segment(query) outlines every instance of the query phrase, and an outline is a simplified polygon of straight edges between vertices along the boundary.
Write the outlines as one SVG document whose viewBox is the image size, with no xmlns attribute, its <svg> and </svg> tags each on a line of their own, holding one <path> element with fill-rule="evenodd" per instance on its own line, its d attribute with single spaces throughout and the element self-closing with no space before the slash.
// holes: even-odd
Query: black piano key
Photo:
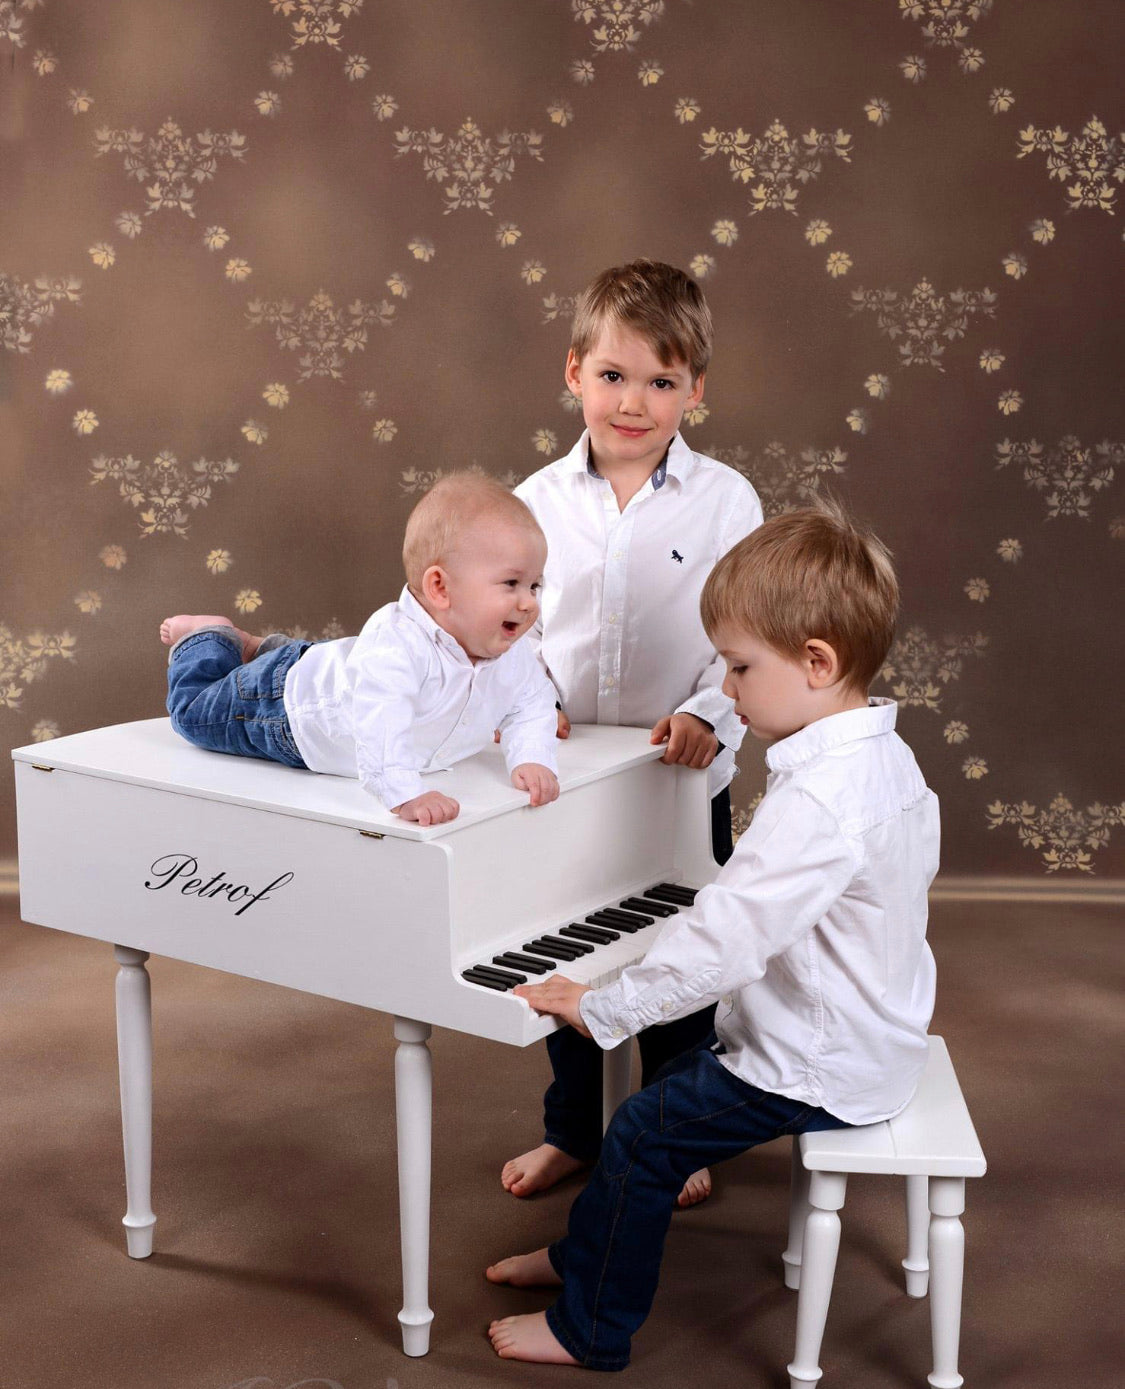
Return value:
<svg viewBox="0 0 1125 1389">
<path fill-rule="evenodd" d="M 510 987 L 519 984 L 524 984 L 528 981 L 525 975 L 516 973 L 490 965 L 482 963 L 471 966 L 475 971 L 500 980 Z"/>
<path fill-rule="evenodd" d="M 692 905 L 691 901 L 679 896 L 675 897 L 658 889 L 648 889 L 642 894 L 647 900 L 663 902 L 680 908 Z"/>
<path fill-rule="evenodd" d="M 687 899 L 689 904 L 693 904 L 698 890 L 682 884 L 660 883 L 656 885 L 657 890 L 667 892 L 671 894 L 679 894 L 683 896 Z"/>
<path fill-rule="evenodd" d="M 538 956 L 550 958 L 557 961 L 570 962 L 580 957 L 581 952 L 563 947 L 537 941 L 524 943 L 523 950 Z"/>
<path fill-rule="evenodd" d="M 539 975 L 545 974 L 555 967 L 553 962 L 548 962 L 515 952 L 505 952 L 493 958 L 493 964 L 527 971 Z"/>
<path fill-rule="evenodd" d="M 492 978 L 481 973 L 474 969 L 468 969 L 462 972 L 462 978 L 472 983 L 498 991 L 508 991 L 509 985 L 497 979 Z"/>
<path fill-rule="evenodd" d="M 677 908 L 668 903 L 634 897 L 629 897 L 620 903 L 621 907 L 628 910 L 635 910 L 639 912 L 653 913 L 659 917 L 665 918 L 676 914 Z"/>
<path fill-rule="evenodd" d="M 638 912 L 633 912 L 607 906 L 600 909 L 598 914 L 614 919 L 622 920 L 636 927 L 654 924 L 655 917 Z"/>
<path fill-rule="evenodd" d="M 596 911 L 584 917 L 585 923 L 632 934 L 637 931 L 642 923 L 628 918 L 623 915 L 619 917 L 611 916 L 603 911 Z"/>
<path fill-rule="evenodd" d="M 592 953 L 594 947 L 587 941 L 581 941 L 573 938 L 565 940 L 556 935 L 544 934 L 540 939 L 543 943 L 556 945 L 560 945 L 573 951 L 577 951 L 581 955 Z"/>
<path fill-rule="evenodd" d="M 576 923 L 560 928 L 560 934 L 582 940 L 597 945 L 607 944 L 620 938 L 618 933 L 607 928 Z"/>
</svg>

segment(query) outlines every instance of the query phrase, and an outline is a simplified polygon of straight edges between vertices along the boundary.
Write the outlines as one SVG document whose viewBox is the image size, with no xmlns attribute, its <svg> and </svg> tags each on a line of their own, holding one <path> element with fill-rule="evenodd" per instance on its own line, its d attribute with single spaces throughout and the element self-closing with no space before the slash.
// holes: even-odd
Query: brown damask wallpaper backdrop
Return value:
<svg viewBox="0 0 1125 1389">
<path fill-rule="evenodd" d="M 156 624 L 171 610 L 228 612 L 254 629 L 340 635 L 398 591 L 400 529 L 416 496 L 441 470 L 475 464 L 513 483 L 569 446 L 581 425 L 561 382 L 573 296 L 597 269 L 643 254 L 690 266 L 710 294 L 719 333 L 704 403 L 684 427 L 691 444 L 744 470 L 773 512 L 828 484 L 876 526 L 898 555 L 906 595 L 900 635 L 877 689 L 902 701 L 901 726 L 943 802 L 947 872 L 1125 877 L 1125 774 L 1119 752 L 1120 574 L 1125 516 L 1116 476 L 1125 465 L 1121 329 L 1125 140 L 1120 81 L 1125 9 L 1118 0 L 104 0 L 0 0 L 0 488 L 4 558 L 0 613 L 0 735 L 7 746 L 161 712 L 164 659 Z M 745 819 L 760 787 L 760 753 L 748 744 L 735 798 Z M 0 857 L 15 853 L 9 767 L 4 762 Z"/>
</svg>

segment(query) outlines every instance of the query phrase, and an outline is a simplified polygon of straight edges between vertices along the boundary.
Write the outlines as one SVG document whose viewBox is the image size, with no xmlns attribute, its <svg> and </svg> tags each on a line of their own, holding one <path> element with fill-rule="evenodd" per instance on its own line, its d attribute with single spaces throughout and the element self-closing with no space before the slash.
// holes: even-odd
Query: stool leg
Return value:
<svg viewBox="0 0 1125 1389">
<path fill-rule="evenodd" d="M 629 1096 L 631 1087 L 632 1041 L 628 1039 L 619 1045 L 603 1052 L 603 1132 L 607 1129 L 616 1109 Z"/>
<path fill-rule="evenodd" d="M 934 1368 L 927 1380 L 932 1389 L 959 1389 L 964 1380 L 957 1370 L 960 1328 L 964 1254 L 964 1231 L 959 1217 L 964 1209 L 964 1179 L 931 1177 L 929 1197 L 931 1216 L 929 1230 L 929 1254 L 931 1270 L 930 1297 Z"/>
<path fill-rule="evenodd" d="M 791 1389 L 817 1383 L 822 1373 L 818 1363 L 833 1281 L 840 1236 L 840 1220 L 837 1213 L 844 1203 L 847 1177 L 842 1173 L 814 1172 L 810 1174 L 809 1193 L 810 1210 L 805 1224 L 797 1312 L 796 1344 L 793 1362 L 788 1365 Z"/>
<path fill-rule="evenodd" d="M 400 1225 L 404 1305 L 398 1316 L 406 1356 L 422 1356 L 428 1352 L 433 1313 L 428 1304 L 430 1190 L 431 1178 L 432 1064 L 427 1042 L 432 1032 L 431 1025 L 396 1016 L 394 1023 L 396 1043 L 395 1067 Z"/>
<path fill-rule="evenodd" d="M 906 1290 L 909 1296 L 919 1298 L 926 1297 L 929 1280 L 929 1265 L 927 1251 L 929 1220 L 929 1178 L 924 1174 L 906 1176 L 907 1256 L 901 1263 L 906 1273 Z"/>
<path fill-rule="evenodd" d="M 791 1180 L 788 1237 L 787 1247 L 782 1255 L 784 1266 L 784 1281 L 787 1288 L 795 1290 L 800 1288 L 802 1249 L 805 1226 L 809 1211 L 809 1174 L 802 1162 L 799 1136 L 795 1134 L 792 1140 L 791 1163 Z"/>
<path fill-rule="evenodd" d="M 150 979 L 145 967 L 149 952 L 118 945 L 113 948 L 119 967 L 115 985 L 119 1075 L 127 1201 L 127 1212 L 122 1221 L 126 1228 L 128 1255 L 133 1258 L 145 1258 L 152 1254 L 155 1217 L 151 1208 L 152 1135 L 152 1052 Z"/>
</svg>

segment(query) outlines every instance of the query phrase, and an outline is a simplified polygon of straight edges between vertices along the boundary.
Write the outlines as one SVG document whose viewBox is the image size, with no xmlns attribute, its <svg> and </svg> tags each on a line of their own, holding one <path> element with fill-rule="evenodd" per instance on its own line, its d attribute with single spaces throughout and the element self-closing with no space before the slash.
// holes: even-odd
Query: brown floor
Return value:
<svg viewBox="0 0 1125 1389">
<path fill-rule="evenodd" d="M 398 1350 L 399 1276 L 390 1021 L 364 1010 L 166 960 L 154 960 L 156 1254 L 130 1262 L 119 1223 L 124 1210 L 109 947 L 18 922 L 12 902 L 0 914 L 4 1003 L 0 1013 L 0 1103 L 0 1387 L 7 1389 L 427 1389 L 453 1385 L 557 1386 L 582 1372 L 498 1362 L 482 1335 L 490 1317 L 543 1305 L 543 1295 L 489 1287 L 480 1275 L 486 1261 L 542 1244 L 562 1230 L 574 1185 L 527 1203 L 506 1196 L 496 1181 L 501 1162 L 535 1140 L 546 1055 L 436 1032 L 431 1354 L 409 1361 Z M 1109 1389 L 1125 1382 L 1115 1277 L 1121 1262 L 1120 1154 L 1120 919 L 1115 909 L 943 905 L 935 910 L 930 936 L 939 961 L 939 1003 L 933 1029 L 947 1037 L 991 1170 L 969 1186 L 962 1369 L 968 1389 Z M 789 1153 L 777 1143 L 720 1168 L 712 1201 L 674 1219 L 655 1311 L 636 1340 L 627 1381 L 653 1389 L 692 1384 L 780 1389 L 792 1350 L 795 1298 L 781 1284 Z M 929 1363 L 927 1303 L 908 1300 L 901 1289 L 902 1192 L 895 1179 L 853 1178 L 822 1362 L 825 1389 L 924 1385 Z"/>
</svg>

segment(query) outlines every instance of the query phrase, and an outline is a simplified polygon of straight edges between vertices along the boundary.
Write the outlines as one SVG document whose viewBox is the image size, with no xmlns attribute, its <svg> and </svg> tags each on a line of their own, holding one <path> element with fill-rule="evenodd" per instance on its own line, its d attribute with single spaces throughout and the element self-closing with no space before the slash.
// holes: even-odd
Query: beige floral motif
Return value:
<svg viewBox="0 0 1125 1389">
<path fill-rule="evenodd" d="M 224 267 L 224 276 L 233 283 L 240 283 L 246 280 L 252 273 L 252 268 L 244 258 L 238 257 L 231 257 Z"/>
<path fill-rule="evenodd" d="M 958 289 L 940 296 L 928 280 L 923 280 L 906 296 L 900 296 L 896 290 L 890 288 L 866 291 L 861 288 L 851 291 L 852 311 L 874 313 L 879 331 L 893 341 L 902 338 L 897 344 L 901 366 L 925 364 L 944 371 L 942 360 L 949 342 L 964 336 L 971 319 L 976 316 L 995 318 L 996 293 L 987 288 L 977 291 Z"/>
<path fill-rule="evenodd" d="M 72 429 L 81 436 L 87 436 L 95 431 L 99 426 L 99 421 L 95 412 L 89 409 L 82 409 L 76 412 L 72 420 Z"/>
<path fill-rule="evenodd" d="M 963 721 L 953 720 L 948 723 L 943 730 L 943 736 L 946 742 L 951 745 L 957 745 L 969 739 L 969 728 Z"/>
<path fill-rule="evenodd" d="M 386 418 L 376 419 L 372 427 L 372 436 L 375 441 L 381 444 L 390 443 L 398 432 L 398 427 L 392 419 Z"/>
<path fill-rule="evenodd" d="M 883 98 L 873 97 L 864 104 L 864 110 L 869 121 L 880 127 L 886 124 L 890 117 L 890 102 Z"/>
<path fill-rule="evenodd" d="M 354 54 L 345 58 L 344 71 L 349 81 L 358 81 L 363 79 L 370 70 L 370 64 L 364 55 Z"/>
<path fill-rule="evenodd" d="M 758 180 L 750 190 L 752 215 L 767 210 L 783 210 L 796 216 L 797 186 L 818 177 L 828 154 L 850 163 L 851 136 L 840 129 L 831 134 L 813 129 L 798 139 L 790 136 L 786 126 L 774 119 L 761 137 L 755 137 L 740 129 L 722 132 L 713 127 L 702 135 L 701 144 L 704 159 L 720 154 L 726 157 L 734 180 L 746 184 Z"/>
<path fill-rule="evenodd" d="M 1111 829 L 1120 828 L 1125 821 L 1125 805 L 1091 805 L 1084 811 L 1077 811 L 1067 797 L 1059 793 L 1043 811 L 1026 801 L 1015 805 L 996 801 L 987 807 L 988 825 L 990 829 L 1015 825 L 1020 843 L 1025 847 L 1043 851 L 1042 862 L 1047 873 L 1062 871 L 1094 872 L 1092 853 L 1106 847 Z"/>
<path fill-rule="evenodd" d="M 20 708 L 25 687 L 42 677 L 47 670 L 49 660 L 57 658 L 69 660 L 74 658 L 76 639 L 66 631 L 51 636 L 37 630 L 23 639 L 16 637 L 9 625 L 0 622 L 0 706 L 15 710 Z"/>
<path fill-rule="evenodd" d="M 282 104 L 280 95 L 272 91 L 264 90 L 258 93 L 254 99 L 254 105 L 259 114 L 264 117 L 274 117 L 280 114 Z"/>
<path fill-rule="evenodd" d="M 808 223 L 804 233 L 805 240 L 812 246 L 823 245 L 832 234 L 832 229 L 828 223 L 821 219 L 814 219 Z"/>
<path fill-rule="evenodd" d="M 81 281 L 73 276 L 39 277 L 32 283 L 0 271 L 0 341 L 7 350 L 19 353 L 30 353 L 34 330 L 53 317 L 56 304 L 64 302 L 75 304 L 80 302 L 82 294 Z"/>
<path fill-rule="evenodd" d="M 1109 532 L 1112 538 L 1116 540 L 1125 540 L 1125 516 L 1120 515 L 1113 518 L 1109 524 Z"/>
<path fill-rule="evenodd" d="M 1073 180 L 1066 189 L 1068 205 L 1071 209 L 1098 208 L 1109 213 L 1114 211 L 1116 192 L 1109 180 L 1125 181 L 1125 132 L 1114 138 L 1108 135 L 1105 125 L 1094 115 L 1079 133 L 1071 138 L 1061 127 L 1040 130 L 1030 125 L 1019 132 L 1017 157 L 1022 158 L 1035 153 L 1045 154 L 1049 177 L 1064 183 Z"/>
<path fill-rule="evenodd" d="M 995 348 L 983 349 L 978 359 L 981 369 L 990 374 L 998 370 L 1006 360 L 1004 353 Z"/>
<path fill-rule="evenodd" d="M 143 225 L 140 213 L 129 211 L 122 211 L 115 219 L 115 224 L 119 232 L 132 241 L 142 234 Z"/>
<path fill-rule="evenodd" d="M 674 116 L 681 125 L 694 121 L 701 111 L 700 103 L 694 97 L 680 97 L 674 105 Z"/>
<path fill-rule="evenodd" d="M 67 104 L 73 114 L 80 115 L 88 113 L 94 103 L 93 98 L 84 89 L 71 88 L 68 95 Z"/>
<path fill-rule="evenodd" d="M 528 286 L 537 284 L 542 281 L 546 273 L 546 268 L 540 260 L 532 259 L 525 262 L 520 271 L 520 276 Z"/>
<path fill-rule="evenodd" d="M 1001 260 L 1006 274 L 1017 280 L 1022 278 L 1026 275 L 1028 268 L 1028 262 L 1025 256 L 1017 252 L 1010 252 Z"/>
<path fill-rule="evenodd" d="M 574 60 L 570 65 L 569 70 L 571 78 L 576 84 L 585 86 L 593 82 L 595 75 L 594 63 L 587 59 Z"/>
<path fill-rule="evenodd" d="M 708 451 L 750 480 L 757 491 L 767 518 L 805 506 L 818 495 L 823 479 L 844 473 L 847 453 L 838 447 L 819 450 L 812 447 L 805 448 L 799 455 L 790 453 L 781 442 L 771 441 L 754 458 L 742 444 L 731 448 L 712 448 Z"/>
<path fill-rule="evenodd" d="M 57 55 L 49 49 L 40 49 L 33 54 L 32 67 L 38 76 L 45 77 L 54 73 L 58 65 Z"/>
<path fill-rule="evenodd" d="M 190 465 L 181 465 L 171 450 L 161 450 L 149 465 L 129 455 L 121 457 L 96 456 L 91 465 L 91 480 L 95 485 L 105 481 L 116 482 L 121 499 L 139 510 L 140 533 L 145 536 L 167 532 L 182 537 L 187 534 L 189 511 L 206 505 L 211 498 L 213 485 L 220 482 L 229 483 L 240 466 L 234 460 L 210 461 L 202 457 Z"/>
<path fill-rule="evenodd" d="M 1023 402 L 1022 394 L 1018 390 L 1008 389 L 1001 393 L 998 399 L 998 408 L 1006 417 L 1016 413 L 1022 408 Z"/>
<path fill-rule="evenodd" d="M 557 448 L 558 439 L 553 430 L 542 428 L 535 432 L 531 440 L 536 451 L 548 456 L 553 455 Z"/>
<path fill-rule="evenodd" d="M 989 106 L 994 114 L 1003 114 L 1010 110 L 1016 100 L 1010 89 L 1002 87 L 995 87 L 989 95 Z"/>
<path fill-rule="evenodd" d="M 736 808 L 732 815 L 732 833 L 735 844 L 749 827 L 754 815 L 764 796 L 764 792 L 758 792 L 745 807 Z"/>
<path fill-rule="evenodd" d="M 205 566 L 210 573 L 217 575 L 227 572 L 233 562 L 231 553 L 225 549 L 218 548 L 210 550 L 205 559 Z"/>
<path fill-rule="evenodd" d="M 965 41 L 971 35 L 971 25 L 990 12 L 993 0 L 899 0 L 899 8 L 904 18 L 912 20 L 921 25 L 921 32 L 928 47 L 949 48 L 957 54 L 958 62 L 963 71 L 970 73 L 977 71 L 985 60 L 979 49 L 967 47 Z"/>
<path fill-rule="evenodd" d="M 542 162 L 542 136 L 533 131 L 518 134 L 504 130 L 493 139 L 485 137 L 475 121 L 468 117 L 453 136 L 447 137 L 433 128 L 426 131 L 415 131 L 405 128 L 395 133 L 397 157 L 413 153 L 421 156 L 426 177 L 442 185 L 447 214 L 461 208 L 477 208 L 490 215 L 494 186 L 512 178 L 517 158 L 522 155 Z"/>
<path fill-rule="evenodd" d="M 401 273 L 395 272 L 386 280 L 385 284 L 393 296 L 404 299 L 408 297 L 412 288 L 411 284 Z"/>
<path fill-rule="evenodd" d="M 886 399 L 892 388 L 890 378 L 884 373 L 872 373 L 864 380 L 864 388 L 870 397 L 876 399 Z"/>
<path fill-rule="evenodd" d="M 444 468 L 426 469 L 418 469 L 411 467 L 401 473 L 400 486 L 406 495 L 420 494 L 429 490 L 447 473 Z M 484 469 L 473 463 L 464 471 L 484 473 Z"/>
<path fill-rule="evenodd" d="M 939 640 L 932 639 L 921 627 L 914 626 L 894 642 L 878 678 L 890 685 L 893 696 L 905 705 L 927 708 L 934 712 L 940 712 L 944 687 L 960 678 L 967 657 L 983 655 L 989 639 L 980 633 L 964 637 L 944 637 Z"/>
<path fill-rule="evenodd" d="M 1021 541 L 1015 538 L 1007 538 L 1002 540 L 997 544 L 996 552 L 1004 562 L 1015 564 L 1023 558 L 1023 547 Z"/>
<path fill-rule="evenodd" d="M 559 395 L 558 402 L 563 409 L 569 413 L 577 414 L 581 412 L 582 406 L 581 400 L 577 397 L 568 389 L 564 389 Z"/>
<path fill-rule="evenodd" d="M 47 375 L 45 382 L 45 388 L 50 395 L 62 395 L 73 387 L 74 382 L 70 372 L 64 369 L 52 369 Z"/>
<path fill-rule="evenodd" d="M 997 469 L 1013 464 L 1021 469 L 1028 486 L 1044 495 L 1049 520 L 1063 516 L 1090 517 L 1093 494 L 1108 487 L 1115 477 L 1115 469 L 1125 464 L 1125 443 L 1105 440 L 1094 448 L 1083 446 L 1077 436 L 1067 435 L 1052 449 L 1046 449 L 1035 440 L 1013 441 L 1006 438 L 997 448 Z"/>
<path fill-rule="evenodd" d="M 852 267 L 853 263 L 849 254 L 843 251 L 837 250 L 829 254 L 826 264 L 827 273 L 834 278 L 839 278 L 846 274 Z"/>
<path fill-rule="evenodd" d="M 988 767 L 986 761 L 982 758 L 973 756 L 966 759 L 962 764 L 962 773 L 967 780 L 979 780 L 988 774 Z"/>
<path fill-rule="evenodd" d="M 547 108 L 547 114 L 550 121 L 561 127 L 566 127 L 573 121 L 574 113 L 572 105 L 564 99 L 556 99 Z"/>
<path fill-rule="evenodd" d="M 398 104 L 395 98 L 389 94 L 380 94 L 374 100 L 372 104 L 373 113 L 378 121 L 382 122 L 392 117 L 398 109 Z"/>
<path fill-rule="evenodd" d="M 983 603 L 989 598 L 991 590 L 988 581 L 982 577 L 975 577 L 966 581 L 963 590 L 970 600 Z"/>
<path fill-rule="evenodd" d="M 647 87 L 656 85 L 664 74 L 664 69 L 658 61 L 650 59 L 642 61 L 638 70 L 638 78 L 642 85 Z"/>
<path fill-rule="evenodd" d="M 908 55 L 898 65 L 905 79 L 915 85 L 919 84 L 925 77 L 927 73 L 927 64 L 925 58 L 919 55 Z"/>
<path fill-rule="evenodd" d="M 127 554 L 125 548 L 117 543 L 103 547 L 99 553 L 98 557 L 106 568 L 117 571 L 121 570 L 127 562 Z"/>
<path fill-rule="evenodd" d="M 433 243 L 424 237 L 413 237 L 408 243 L 407 249 L 414 258 L 426 264 L 433 259 L 436 252 Z"/>
<path fill-rule="evenodd" d="M 712 255 L 700 252 L 691 259 L 689 267 L 693 276 L 699 279 L 706 278 L 715 267 L 716 262 Z"/>
<path fill-rule="evenodd" d="M 261 594 L 257 589 L 245 588 L 238 591 L 234 599 L 234 605 L 239 613 L 251 613 L 261 606 L 263 600 Z"/>
<path fill-rule="evenodd" d="M 868 432 L 870 420 L 868 412 L 860 407 L 855 407 L 846 415 L 846 422 L 851 430 L 862 435 Z"/>
<path fill-rule="evenodd" d="M 289 388 L 283 382 L 269 382 L 262 391 L 262 397 L 269 406 L 278 410 L 283 409 L 288 405 L 290 398 Z"/>
<path fill-rule="evenodd" d="M 294 61 L 289 54 L 277 53 L 270 59 L 269 68 L 272 75 L 279 80 L 285 80 L 292 75 L 295 69 Z"/>
<path fill-rule="evenodd" d="M 366 389 L 359 392 L 358 401 L 360 409 L 368 412 L 372 411 L 376 408 L 378 399 L 375 389 Z"/>
<path fill-rule="evenodd" d="M 1042 245 L 1048 245 L 1054 240 L 1056 233 L 1055 223 L 1051 220 L 1046 218 L 1038 218 L 1032 222 L 1029 229 L 1031 233 L 1033 240 Z"/>
<path fill-rule="evenodd" d="M 577 301 L 577 295 L 560 295 L 553 292 L 543 298 L 543 322 L 549 322 L 558 319 L 569 319 L 573 317 Z"/>
<path fill-rule="evenodd" d="M 106 242 L 99 242 L 89 248 L 89 254 L 94 264 L 103 269 L 107 269 L 113 266 L 116 260 L 116 253 L 112 245 Z"/>
<path fill-rule="evenodd" d="M 323 45 L 326 50 L 342 53 L 343 22 L 362 9 L 364 0 L 270 0 L 274 13 L 291 19 L 292 50 Z M 358 65 L 363 69 L 356 74 L 361 78 L 368 69 L 367 60 L 359 55 L 352 55 L 344 60 L 345 71 L 351 80 L 356 80 L 352 70 Z"/>
<path fill-rule="evenodd" d="M 515 245 L 522 235 L 520 228 L 514 223 L 510 222 L 500 223 L 496 233 L 496 240 L 502 247 L 507 248 Z"/>
<path fill-rule="evenodd" d="M 706 403 L 702 402 L 685 408 L 683 418 L 684 422 L 690 426 L 698 426 L 709 418 L 710 410 Z"/>
<path fill-rule="evenodd" d="M 229 242 L 230 236 L 226 229 L 215 224 L 205 230 L 203 238 L 204 243 L 208 250 L 215 251 L 223 249 Z"/>
<path fill-rule="evenodd" d="M 55 739 L 60 735 L 60 727 L 57 721 L 49 719 L 40 719 L 33 726 L 31 732 L 31 740 L 37 744 Z"/>
<path fill-rule="evenodd" d="M 711 230 L 711 235 L 720 245 L 727 246 L 733 245 L 738 238 L 738 231 L 736 223 L 731 219 L 721 219 L 715 222 Z"/>
<path fill-rule="evenodd" d="M 648 26 L 661 16 L 665 8 L 664 0 L 570 0 L 576 20 L 587 25 L 597 24 L 591 34 L 591 46 L 599 53 L 632 50 L 641 37 L 643 26 Z"/>
<path fill-rule="evenodd" d="M 302 351 L 298 380 L 305 381 L 317 376 L 343 380 L 344 351 L 350 354 L 366 348 L 369 328 L 376 324 L 386 328 L 393 320 L 395 306 L 383 299 L 378 305 L 356 299 L 344 309 L 336 307 L 331 297 L 322 290 L 315 293 L 305 308 L 300 309 L 290 300 L 271 301 L 253 300 L 248 304 L 247 319 L 254 326 L 265 324 L 273 327 L 277 341 L 285 350 Z"/>
<path fill-rule="evenodd" d="M 103 600 L 101 594 L 92 590 L 85 590 L 78 593 L 74 599 L 74 603 L 82 613 L 89 615 L 97 614 L 103 606 Z"/>
<path fill-rule="evenodd" d="M 266 426 L 250 418 L 241 427 L 241 432 L 249 442 L 258 445 L 264 444 L 268 436 L 268 430 Z"/>
<path fill-rule="evenodd" d="M 14 49 L 24 47 L 26 40 L 25 17 L 17 12 L 21 7 L 26 10 L 34 8 L 35 0 L 4 0 L 0 0 L 0 40 L 10 43 Z"/>
<path fill-rule="evenodd" d="M 122 155 L 127 175 L 146 185 L 147 216 L 162 210 L 178 210 L 195 217 L 194 197 L 197 185 L 213 179 L 221 158 L 244 159 L 247 139 L 236 131 L 214 133 L 208 129 L 192 137 L 184 135 L 180 126 L 169 117 L 160 127 L 155 136 L 146 138 L 138 129 L 112 129 L 106 125 L 95 130 L 96 156 L 112 153 Z"/>
</svg>

